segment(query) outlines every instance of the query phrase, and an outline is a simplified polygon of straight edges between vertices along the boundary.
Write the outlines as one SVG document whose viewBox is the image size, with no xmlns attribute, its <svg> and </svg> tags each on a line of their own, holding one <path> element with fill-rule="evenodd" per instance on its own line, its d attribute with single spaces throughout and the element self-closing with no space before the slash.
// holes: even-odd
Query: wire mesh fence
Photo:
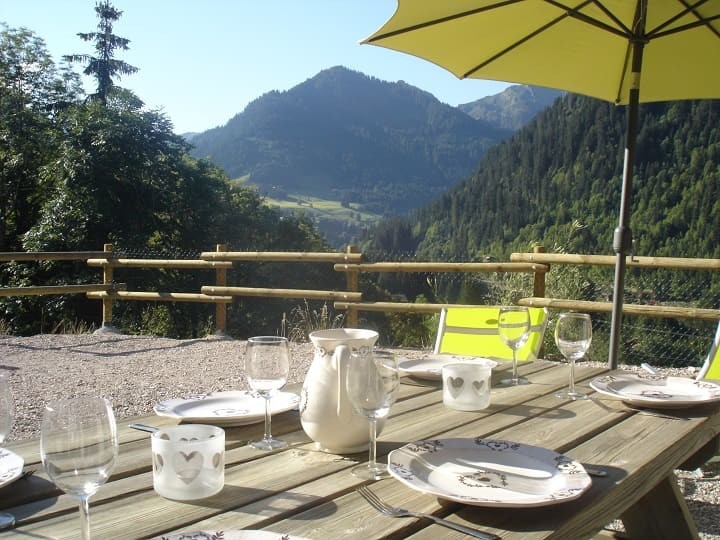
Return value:
<svg viewBox="0 0 720 540">
<path fill-rule="evenodd" d="M 637 365 L 644 362 L 663 367 L 700 366 L 709 351 L 718 321 L 656 318 L 624 315 L 623 319 L 619 355 L 621 363 Z M 472 274 L 447 273 L 443 274 L 419 274 L 415 276 L 380 276 L 380 283 L 393 294 L 404 297 L 409 301 L 495 305 L 514 303 L 520 298 L 533 296 L 533 275 L 520 273 Z M 628 269 L 626 274 L 625 303 L 716 309 L 720 306 L 720 272 L 659 269 Z M 607 302 L 612 300 L 614 268 L 610 266 L 553 265 L 546 275 L 546 297 Z M 592 313 L 594 336 L 588 359 L 600 361 L 607 361 L 611 318 L 609 313 Z M 386 253 L 375 252 L 362 254 L 370 262 L 388 261 L 421 262 L 409 253 Z M 561 358 L 553 341 L 554 320 L 558 311 L 551 309 L 550 320 L 544 348 L 546 356 Z"/>
</svg>

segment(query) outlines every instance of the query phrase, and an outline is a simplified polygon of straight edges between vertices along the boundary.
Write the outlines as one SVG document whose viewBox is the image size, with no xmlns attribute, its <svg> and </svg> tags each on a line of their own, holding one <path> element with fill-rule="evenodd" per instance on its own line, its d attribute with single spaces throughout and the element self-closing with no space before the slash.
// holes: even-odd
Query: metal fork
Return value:
<svg viewBox="0 0 720 540">
<path fill-rule="evenodd" d="M 370 505 L 380 512 L 391 517 L 412 517 L 429 519 L 440 525 L 462 532 L 471 536 L 485 540 L 501 540 L 499 536 L 467 527 L 438 517 L 431 514 L 410 511 L 402 508 L 398 508 L 389 506 L 385 503 L 374 493 L 365 486 L 362 486 L 356 491 L 367 500 Z"/>
</svg>

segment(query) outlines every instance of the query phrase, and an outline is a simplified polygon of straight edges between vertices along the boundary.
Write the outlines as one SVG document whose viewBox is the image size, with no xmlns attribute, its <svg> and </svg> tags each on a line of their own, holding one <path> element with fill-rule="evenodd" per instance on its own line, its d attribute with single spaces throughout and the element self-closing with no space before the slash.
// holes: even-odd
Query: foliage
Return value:
<svg viewBox="0 0 720 540">
<path fill-rule="evenodd" d="M 269 207 L 255 189 L 230 183 L 220 168 L 188 155 L 189 144 L 173 133 L 171 122 L 160 112 L 147 110 L 135 95 L 115 87 L 104 104 L 101 100 L 80 100 L 74 85 L 78 78 L 60 74 L 38 38 L 26 30 L 3 29 L 0 45 L 0 135 L 0 173 L 5 197 L 2 201 L 2 251 L 85 251 L 98 249 L 111 242 L 119 253 L 165 253 L 166 258 L 179 258 L 168 251 L 196 254 L 222 243 L 232 250 L 325 251 L 328 247 L 310 220 L 302 214 L 284 216 Z M 15 333 L 46 331 L 66 321 L 99 326 L 99 301 L 73 296 L 7 298 L 0 300 L 0 318 L 11 322 Z M 207 332 L 214 305 L 118 303 L 113 324 L 128 331 L 158 333 L 175 337 L 193 337 Z M 13 263 L 0 265 L 0 284 L 10 286 L 98 283 L 98 271 L 84 264 L 57 261 L 26 264 Z M 312 288 L 311 283 L 322 282 L 333 288 L 343 279 L 334 270 L 299 267 L 280 269 L 275 265 L 240 265 L 231 274 L 237 283 Z M 127 284 L 128 290 L 197 291 L 209 280 L 207 274 L 171 271 L 117 271 L 114 279 Z M 276 328 L 282 318 L 283 306 L 251 299 L 229 308 L 229 331 L 239 335 Z"/>
<path fill-rule="evenodd" d="M 78 94 L 78 77 L 62 68 L 58 70 L 46 50 L 43 41 L 27 29 L 12 29 L 0 24 L 0 251 L 12 251 L 20 248 L 20 235 L 36 221 L 40 207 L 49 196 L 49 184 L 41 177 L 40 172 L 46 163 L 54 158 L 57 142 L 53 135 L 57 129 L 57 116 L 67 105 L 75 100 Z"/>
<path fill-rule="evenodd" d="M 282 329 L 283 327 L 282 335 L 287 336 L 290 341 L 301 342 L 307 342 L 309 339 L 309 334 L 316 331 L 343 327 L 345 320 L 345 315 L 342 313 L 334 313 L 324 301 L 319 308 L 311 308 L 309 303 L 306 299 L 303 304 L 294 306 L 290 311 L 289 315 L 283 318 Z"/>
<path fill-rule="evenodd" d="M 97 56 L 85 54 L 74 54 L 64 56 L 64 60 L 73 63 L 81 63 L 85 65 L 84 74 L 94 77 L 97 82 L 97 92 L 89 96 L 99 100 L 103 105 L 107 104 L 108 98 L 115 89 L 113 79 L 122 75 L 134 74 L 139 69 L 115 57 L 116 50 L 128 50 L 130 40 L 113 34 L 113 23 L 119 19 L 123 12 L 113 7 L 109 0 L 96 3 L 95 11 L 99 19 L 98 32 L 82 33 L 77 34 L 83 41 L 94 42 Z"/>
<path fill-rule="evenodd" d="M 610 253 L 612 231 L 617 221 L 625 125 L 624 110 L 590 98 L 567 95 L 508 140 L 491 149 L 483 159 L 474 175 L 397 226 L 403 230 L 403 248 L 416 250 L 419 257 L 452 260 L 481 260 L 488 255 L 504 259 L 519 246 L 553 237 L 565 226 L 579 219 L 585 226 L 573 241 L 582 253 Z M 720 128 L 720 101 L 689 101 L 643 105 L 637 143 L 632 219 L 636 253 L 660 256 L 720 257 L 716 234 L 720 227 L 720 213 L 716 210 L 720 187 Z M 371 237 L 370 247 L 379 250 L 386 250 L 385 238 L 393 237 L 386 225 Z"/>
</svg>

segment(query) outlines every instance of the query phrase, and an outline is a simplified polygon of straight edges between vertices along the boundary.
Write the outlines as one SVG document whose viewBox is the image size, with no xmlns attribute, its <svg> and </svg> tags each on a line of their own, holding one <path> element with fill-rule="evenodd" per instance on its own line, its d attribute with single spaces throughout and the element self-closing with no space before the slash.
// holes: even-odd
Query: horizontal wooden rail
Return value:
<svg viewBox="0 0 720 540">
<path fill-rule="evenodd" d="M 258 288 L 250 287 L 231 287 L 203 286 L 200 291 L 204 294 L 214 294 L 238 296 L 259 297 L 298 299 L 335 300 L 356 301 L 360 301 L 363 293 L 357 292 L 333 291 L 291 289 Z"/>
<path fill-rule="evenodd" d="M 80 252 L 0 252 L 0 262 L 19 261 L 35 261 L 58 260 L 87 260 L 87 259 L 107 256 L 107 253 L 103 251 L 82 251 Z"/>
<path fill-rule="evenodd" d="M 395 302 L 334 302 L 334 308 L 340 310 L 346 310 L 351 309 L 359 311 L 387 312 L 410 313 L 439 313 L 443 308 L 456 307 L 478 307 L 477 305 L 445 304 L 409 303 Z"/>
<path fill-rule="evenodd" d="M 623 304 L 623 314 L 659 318 L 677 318 L 715 321 L 720 320 L 720 309 L 705 309 L 675 306 L 655 305 Z M 587 301 L 547 298 L 541 297 L 530 297 L 517 300 L 517 305 L 532 307 L 545 307 L 566 310 L 573 310 L 591 312 L 612 312 L 612 302 Z"/>
<path fill-rule="evenodd" d="M 616 262 L 616 257 L 612 255 L 594 255 L 547 253 L 511 253 L 510 260 L 514 262 L 533 262 L 545 264 L 561 264 L 594 265 L 614 266 Z M 692 270 L 720 270 L 720 259 L 681 258 L 665 257 L 627 257 L 626 262 L 627 267 L 648 268 L 683 269 Z"/>
<path fill-rule="evenodd" d="M 80 284 L 76 285 L 38 286 L 0 288 L 0 296 L 4 297 L 11 296 L 29 296 L 52 295 L 58 295 L 84 293 L 95 291 L 112 291 L 126 288 L 125 284 Z"/>
<path fill-rule="evenodd" d="M 87 293 L 87 297 L 93 299 L 100 299 L 111 298 L 119 300 L 134 300 L 157 301 L 180 302 L 211 303 L 232 303 L 234 299 L 230 296 L 218 296 L 193 293 L 160 292 L 120 291 L 115 293 L 99 292 L 91 292 Z"/>
<path fill-rule="evenodd" d="M 331 263 L 350 262 L 360 262 L 362 259 L 362 254 L 358 253 L 327 253 L 319 252 L 315 253 L 309 252 L 221 252 L 214 251 L 210 252 L 201 252 L 200 258 L 206 260 L 229 261 L 277 262 L 327 262 Z"/>
<path fill-rule="evenodd" d="M 544 264 L 528 263 L 498 263 L 494 262 L 486 263 L 441 263 L 431 262 L 409 263 L 379 262 L 381 263 L 347 264 L 335 264 L 333 268 L 337 271 L 382 272 L 503 272 L 511 272 L 544 273 L 548 271 L 548 267 Z"/>
<path fill-rule="evenodd" d="M 86 261 L 89 266 L 98 267 L 108 266 L 115 267 L 152 268 L 202 269 L 227 268 L 232 268 L 232 262 L 217 261 L 195 260 L 133 259 L 94 258 Z"/>
</svg>

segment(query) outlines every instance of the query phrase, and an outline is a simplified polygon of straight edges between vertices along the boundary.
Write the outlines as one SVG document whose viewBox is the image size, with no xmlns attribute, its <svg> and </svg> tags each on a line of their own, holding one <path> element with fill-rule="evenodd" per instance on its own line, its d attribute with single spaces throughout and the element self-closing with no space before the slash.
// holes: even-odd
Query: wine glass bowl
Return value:
<svg viewBox="0 0 720 540">
<path fill-rule="evenodd" d="M 512 374 L 510 378 L 502 379 L 499 384 L 506 386 L 521 385 L 530 383 L 527 379 L 518 375 L 517 362 L 517 351 L 524 346 L 529 337 L 530 325 L 529 311 L 527 307 L 521 306 L 504 306 L 499 309 L 498 318 L 498 332 L 501 339 L 512 351 L 513 358 L 512 363 Z"/>
<path fill-rule="evenodd" d="M 288 340 L 284 337 L 270 336 L 258 336 L 249 338 L 246 345 L 245 362 L 245 374 L 250 388 L 265 399 L 265 426 L 263 439 L 249 443 L 252 447 L 260 450 L 269 451 L 282 448 L 287 446 L 287 442 L 271 437 L 271 426 L 270 401 L 275 392 L 285 386 L 289 375 L 290 363 L 290 353 Z"/>
<path fill-rule="evenodd" d="M 368 351 L 364 353 L 353 354 L 345 377 L 347 395 L 356 413 L 366 417 L 369 422 L 370 433 L 369 454 L 368 464 L 355 466 L 352 470 L 353 475 L 365 479 L 379 479 L 388 475 L 386 465 L 376 461 L 377 420 L 388 415 L 391 407 L 395 400 L 397 389 L 399 385 L 399 376 L 396 357 L 393 353 L 386 351 Z"/>
<path fill-rule="evenodd" d="M 583 358 L 590 346 L 592 339 L 592 324 L 590 316 L 584 313 L 569 312 L 560 314 L 555 329 L 555 342 L 558 349 L 569 364 L 569 385 L 567 389 L 559 391 L 555 394 L 558 398 L 575 400 L 588 398 L 585 393 L 575 390 L 574 366 L 576 361 Z"/>
<path fill-rule="evenodd" d="M 82 538 L 86 540 L 90 538 L 89 515 L 88 500 L 109 477 L 116 461 L 118 452 L 118 443 L 116 422 L 110 403 L 102 398 L 82 397 L 77 398 L 52 401 L 46 405 L 41 425 L 41 439 L 40 446 L 42 462 L 50 479 L 61 489 L 79 501 L 81 518 Z"/>
</svg>

